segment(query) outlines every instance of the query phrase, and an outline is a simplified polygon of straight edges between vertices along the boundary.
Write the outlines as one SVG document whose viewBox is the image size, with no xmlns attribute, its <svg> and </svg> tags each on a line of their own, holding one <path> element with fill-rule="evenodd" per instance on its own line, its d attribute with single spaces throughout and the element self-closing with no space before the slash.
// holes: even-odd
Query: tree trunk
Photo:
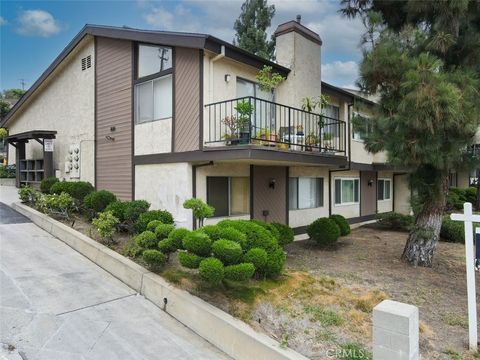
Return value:
<svg viewBox="0 0 480 360">
<path fill-rule="evenodd" d="M 435 199 L 424 205 L 422 210 L 417 216 L 415 220 L 415 226 L 410 232 L 402 256 L 403 260 L 415 266 L 432 267 L 433 258 L 440 236 L 441 224 L 448 194 L 448 175 L 443 180 L 441 186 L 441 194 Z"/>
</svg>

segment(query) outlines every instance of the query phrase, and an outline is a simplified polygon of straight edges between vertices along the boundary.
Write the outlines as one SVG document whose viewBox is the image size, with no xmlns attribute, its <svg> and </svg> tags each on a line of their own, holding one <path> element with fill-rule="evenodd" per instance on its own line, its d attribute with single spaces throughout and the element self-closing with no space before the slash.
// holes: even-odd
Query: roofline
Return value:
<svg viewBox="0 0 480 360">
<path fill-rule="evenodd" d="M 322 88 L 325 87 L 332 91 L 340 93 L 348 97 L 352 98 L 352 100 L 359 100 L 366 103 L 370 105 L 376 106 L 378 104 L 370 100 L 350 92 L 343 89 L 335 86 L 326 82 L 322 81 L 321 84 Z"/>
<path fill-rule="evenodd" d="M 207 34 L 146 30 L 137 29 L 125 27 L 103 26 L 90 24 L 86 24 L 80 31 L 67 45 L 62 51 L 22 97 L 16 103 L 0 123 L 0 127 L 5 126 L 10 119 L 35 92 L 40 86 L 73 50 L 86 35 L 150 43 L 199 49 L 206 49 L 215 53 L 219 54 L 223 45 L 225 48 L 225 56 L 242 63 L 245 63 L 254 67 L 260 68 L 264 65 L 270 66 L 284 76 L 288 75 L 290 69 L 239 48 L 223 40 Z"/>
</svg>

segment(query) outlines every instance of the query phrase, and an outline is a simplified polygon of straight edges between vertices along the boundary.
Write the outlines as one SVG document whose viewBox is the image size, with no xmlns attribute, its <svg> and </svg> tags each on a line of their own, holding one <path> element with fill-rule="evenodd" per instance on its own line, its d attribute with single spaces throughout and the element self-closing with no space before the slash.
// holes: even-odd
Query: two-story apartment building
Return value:
<svg viewBox="0 0 480 360">
<path fill-rule="evenodd" d="M 365 151 L 360 135 L 355 132 L 350 120 L 356 113 L 367 117 L 373 103 L 351 92 L 321 82 L 320 55 L 322 42 L 319 35 L 295 21 L 290 21 L 276 28 L 276 62 L 265 60 L 210 35 L 156 31 L 89 25 L 85 26 L 15 106 L 1 125 L 9 128 L 9 163 L 17 163 L 17 184 L 36 184 L 44 177 L 53 173 L 61 179 L 90 181 L 98 189 L 108 189 L 122 199 L 147 199 L 154 207 L 170 210 L 180 226 L 192 227 L 191 213 L 183 208 L 183 201 L 191 197 L 199 197 L 216 208 L 215 217 L 208 222 L 215 222 L 224 217 L 251 218 L 287 223 L 299 232 L 316 218 L 341 213 L 353 223 L 370 219 L 378 212 L 409 211 L 409 191 L 404 173 L 395 171 L 386 163 L 384 154 L 372 155 Z M 266 65 L 286 78 L 273 92 L 263 90 L 256 82 L 257 72 Z M 331 102 L 321 115 L 301 110 L 302 98 L 327 94 Z"/>
</svg>

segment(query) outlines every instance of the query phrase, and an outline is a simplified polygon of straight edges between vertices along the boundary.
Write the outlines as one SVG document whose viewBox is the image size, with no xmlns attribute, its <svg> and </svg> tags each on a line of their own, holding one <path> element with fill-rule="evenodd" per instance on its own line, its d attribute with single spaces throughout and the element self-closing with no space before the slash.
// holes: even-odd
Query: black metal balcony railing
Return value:
<svg viewBox="0 0 480 360">
<path fill-rule="evenodd" d="M 329 154 L 346 153 L 346 125 L 344 121 L 305 111 L 254 97 L 244 97 L 236 99 L 223 101 L 205 105 L 205 115 L 204 142 L 206 146 L 228 146 L 253 144 L 276 147 L 282 149 L 301 151 L 314 151 Z"/>
</svg>

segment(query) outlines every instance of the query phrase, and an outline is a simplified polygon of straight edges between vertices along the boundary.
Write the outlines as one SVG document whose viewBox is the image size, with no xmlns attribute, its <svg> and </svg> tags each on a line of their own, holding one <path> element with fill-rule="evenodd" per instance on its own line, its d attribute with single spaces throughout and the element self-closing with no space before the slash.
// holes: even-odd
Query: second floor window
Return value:
<svg viewBox="0 0 480 360">
<path fill-rule="evenodd" d="M 362 141 L 364 140 L 365 136 L 369 133 L 370 129 L 369 118 L 365 116 L 355 113 L 353 114 L 352 123 L 352 129 L 353 127 L 352 135 L 352 139 Z"/>
<path fill-rule="evenodd" d="M 138 47 L 138 63 L 137 72 L 138 78 L 140 78 L 158 73 L 172 68 L 172 49 L 167 47 L 140 44 Z"/>
</svg>

